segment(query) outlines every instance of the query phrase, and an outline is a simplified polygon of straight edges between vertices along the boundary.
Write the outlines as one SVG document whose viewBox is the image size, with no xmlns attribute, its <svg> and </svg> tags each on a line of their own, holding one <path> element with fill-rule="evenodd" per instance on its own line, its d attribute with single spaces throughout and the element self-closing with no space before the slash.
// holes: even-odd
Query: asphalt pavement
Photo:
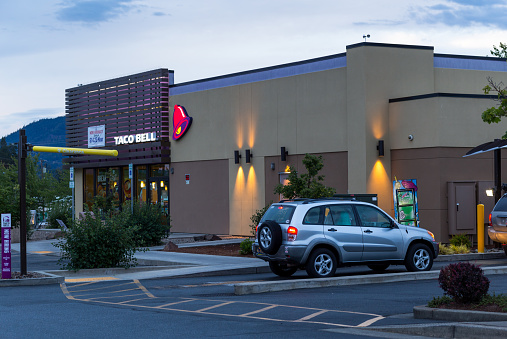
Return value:
<svg viewBox="0 0 507 339">
<path fill-rule="evenodd" d="M 57 264 L 59 250 L 53 244 L 58 241 L 54 240 L 28 241 L 27 246 L 28 270 L 43 273 L 49 277 L 38 279 L 22 279 L 0 280 L 0 287 L 27 285 L 117 280 L 138 280 L 162 278 L 176 278 L 196 276 L 212 276 L 261 273 L 270 272 L 268 264 L 261 260 L 249 257 L 229 257 L 160 251 L 164 246 L 151 247 L 148 251 L 135 254 L 139 266 L 127 269 L 119 268 L 83 270 L 76 272 L 61 270 Z M 484 312 L 452 311 L 448 312 L 420 307 L 415 307 L 414 312 L 415 317 L 442 321 L 447 319 L 450 323 L 427 326 L 404 326 L 382 329 L 389 332 L 416 335 L 429 335 L 437 337 L 461 337 L 465 338 L 507 337 L 507 318 L 486 317 L 494 321 L 484 321 Z M 415 273 L 400 270 L 400 272 L 379 274 L 345 275 L 322 279 L 311 279 L 301 278 L 275 281 L 235 283 L 234 294 L 240 295 L 307 288 L 322 288 L 332 286 L 385 283 L 390 282 L 430 279 L 438 278 L 439 270 Z M 182 246 L 217 245 L 228 243 L 241 242 L 241 239 L 193 242 L 202 235 L 196 234 L 172 234 L 170 240 Z M 505 258 L 505 252 L 494 252 L 483 254 L 469 254 L 437 257 L 438 262 L 446 262 L 466 260 L 480 263 L 496 258 Z M 507 266 L 482 266 L 486 275 L 507 274 Z M 18 270 L 17 266 L 19 259 L 19 244 L 12 244 L 13 256 L 13 271 Z"/>
</svg>

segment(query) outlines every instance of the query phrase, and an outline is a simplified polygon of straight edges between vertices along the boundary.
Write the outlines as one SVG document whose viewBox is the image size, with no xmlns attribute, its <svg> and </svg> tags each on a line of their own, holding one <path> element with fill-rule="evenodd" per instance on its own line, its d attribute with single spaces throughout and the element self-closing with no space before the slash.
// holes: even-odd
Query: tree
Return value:
<svg viewBox="0 0 507 339">
<path fill-rule="evenodd" d="M 16 161 L 17 151 L 16 146 L 7 144 L 5 137 L 2 137 L 0 141 L 0 162 L 7 165 L 13 165 Z"/>
<path fill-rule="evenodd" d="M 69 188 L 68 181 L 69 176 L 68 171 L 53 171 L 42 174 L 40 169 L 38 156 L 30 154 L 26 160 L 26 210 L 39 210 L 60 198 L 64 198 L 71 195 L 71 189 Z M 18 164 L 16 160 L 15 164 L 9 165 L 0 162 L 0 210 L 3 213 L 11 213 L 14 226 L 20 219 L 19 208 Z"/>
<path fill-rule="evenodd" d="M 494 123 L 499 123 L 503 117 L 507 116 L 507 88 L 502 82 L 496 83 L 491 77 L 487 77 L 488 84 L 483 88 L 483 92 L 487 95 L 491 93 L 491 92 L 496 93 L 497 98 L 493 99 L 499 103 L 496 107 L 489 108 L 483 112 L 481 116 L 483 121 L 489 124 Z M 493 50 L 489 51 L 492 55 L 503 58 L 507 58 L 507 44 L 500 43 L 499 48 L 493 45 Z M 507 130 L 502 137 L 502 139 L 507 139 Z"/>
<path fill-rule="evenodd" d="M 306 173 L 299 176 L 296 170 L 293 166 L 290 166 L 290 173 L 288 177 L 289 183 L 286 185 L 279 184 L 274 188 L 274 193 L 281 194 L 287 199 L 302 198 L 313 198 L 330 197 L 336 192 L 334 188 L 323 186 L 322 181 L 324 180 L 325 176 L 317 174 L 324 167 L 322 156 L 317 156 L 306 154 L 302 162 L 306 169 Z"/>
</svg>

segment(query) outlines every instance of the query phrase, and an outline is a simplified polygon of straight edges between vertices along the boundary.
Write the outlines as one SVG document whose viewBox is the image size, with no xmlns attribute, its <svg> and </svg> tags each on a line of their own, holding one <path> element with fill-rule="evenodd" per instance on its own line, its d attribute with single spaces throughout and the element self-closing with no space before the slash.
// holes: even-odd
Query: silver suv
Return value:
<svg viewBox="0 0 507 339">
<path fill-rule="evenodd" d="M 364 264 L 375 271 L 382 272 L 392 264 L 404 264 L 409 271 L 426 271 L 431 269 L 434 260 L 438 255 L 439 246 L 431 232 L 421 228 L 399 224 L 377 206 L 365 202 L 324 199 L 297 199 L 284 201 L 271 205 L 257 226 L 256 239 L 252 247 L 255 256 L 268 262 L 273 273 L 285 277 L 291 276 L 299 269 L 305 269 L 310 277 L 328 277 L 333 276 L 337 267 Z"/>
<path fill-rule="evenodd" d="M 489 221 L 488 234 L 491 239 L 502 244 L 507 244 L 507 194 L 502 196 L 496 204 L 493 210 L 489 216 Z M 504 248 L 507 254 L 507 248 Z"/>
</svg>

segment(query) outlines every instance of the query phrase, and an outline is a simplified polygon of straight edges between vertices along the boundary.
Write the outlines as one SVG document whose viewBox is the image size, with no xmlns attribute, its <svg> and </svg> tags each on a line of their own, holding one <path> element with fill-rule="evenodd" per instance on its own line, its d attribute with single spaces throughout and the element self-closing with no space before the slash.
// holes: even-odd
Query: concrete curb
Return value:
<svg viewBox="0 0 507 339">
<path fill-rule="evenodd" d="M 440 320 L 456 322 L 479 322 L 502 321 L 507 321 L 507 313 L 477 311 L 459 310 L 446 309 L 432 308 L 424 306 L 416 306 L 413 308 L 414 318 L 419 319 L 423 319 Z"/>
<path fill-rule="evenodd" d="M 370 327 L 364 328 L 364 330 L 385 332 L 402 334 L 414 336 L 445 338 L 475 338 L 479 339 L 488 338 L 507 338 L 507 328 L 503 327 L 496 327 L 482 324 L 450 323 L 441 323 L 439 324 L 404 325 L 376 327 Z"/>
<path fill-rule="evenodd" d="M 459 254 L 445 255 L 440 255 L 433 261 L 437 262 L 460 261 L 481 260 L 490 259 L 505 258 L 506 256 L 505 252 L 500 252 L 478 253 Z"/>
<path fill-rule="evenodd" d="M 0 279 L 0 287 L 28 286 L 48 285 L 55 284 L 59 284 L 65 282 L 65 277 L 56 275 L 46 272 L 36 271 L 38 273 L 46 275 L 46 277 L 37 278 L 17 279 Z"/>
<path fill-rule="evenodd" d="M 425 272 L 392 273 L 382 274 L 373 274 L 365 276 L 338 277 L 317 279 L 288 280 L 258 283 L 259 282 L 234 284 L 234 294 L 241 295 L 270 292 L 309 288 L 316 288 L 340 286 L 377 283 L 399 282 L 401 281 L 422 280 L 437 279 L 441 271 L 429 271 Z M 482 269 L 486 275 L 503 274 L 507 273 L 507 267 L 487 267 Z"/>
</svg>

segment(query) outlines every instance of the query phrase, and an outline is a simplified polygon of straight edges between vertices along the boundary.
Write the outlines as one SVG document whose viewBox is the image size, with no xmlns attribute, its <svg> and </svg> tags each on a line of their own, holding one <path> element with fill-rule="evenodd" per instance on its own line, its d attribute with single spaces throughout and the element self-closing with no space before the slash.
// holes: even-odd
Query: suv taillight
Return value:
<svg viewBox="0 0 507 339">
<path fill-rule="evenodd" d="M 296 227 L 290 226 L 289 226 L 287 230 L 287 240 L 290 241 L 295 241 L 297 237 L 298 229 Z"/>
<path fill-rule="evenodd" d="M 492 215 L 490 212 L 489 217 L 489 226 L 492 226 Z"/>
</svg>

